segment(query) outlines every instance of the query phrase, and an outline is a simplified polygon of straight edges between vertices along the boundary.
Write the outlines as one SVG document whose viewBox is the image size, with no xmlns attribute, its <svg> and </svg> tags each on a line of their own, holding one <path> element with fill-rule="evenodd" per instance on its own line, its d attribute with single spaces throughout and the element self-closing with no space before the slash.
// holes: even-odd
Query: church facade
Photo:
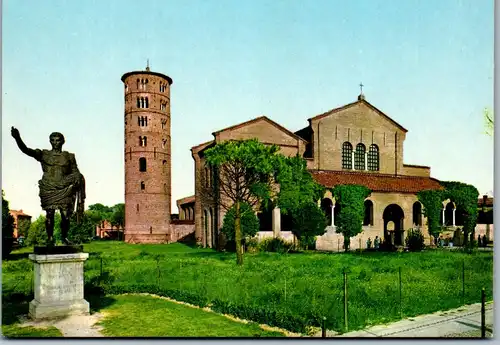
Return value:
<svg viewBox="0 0 500 345">
<path fill-rule="evenodd" d="M 339 208 L 329 189 L 342 184 L 359 184 L 368 187 L 372 192 L 365 201 L 365 216 L 362 233 L 351 239 L 351 248 L 365 247 L 368 237 L 373 242 L 376 236 L 397 245 L 404 245 L 405 234 L 409 228 L 420 227 L 429 241 L 428 233 L 422 207 L 416 195 L 419 191 L 429 189 L 442 189 L 439 181 L 431 177 L 430 166 L 404 164 L 403 146 L 407 130 L 369 102 L 362 93 L 356 101 L 308 119 L 308 126 L 293 132 L 264 116 L 214 132 L 212 140 L 193 147 L 191 151 L 195 166 L 195 184 L 194 207 L 195 235 L 198 243 L 208 247 L 217 247 L 225 211 L 218 205 L 204 201 L 202 189 L 212 185 L 215 179 L 214 173 L 205 165 L 204 151 L 218 143 L 228 140 L 241 140 L 255 138 L 265 144 L 275 144 L 280 148 L 280 152 L 289 156 L 300 155 L 306 160 L 308 168 L 315 180 L 327 188 L 325 195 L 318 203 L 324 211 L 329 223 L 326 234 L 317 238 L 316 248 L 320 250 L 342 250 L 343 237 L 335 232 L 336 220 Z M 257 211 L 261 222 L 259 237 L 282 237 L 292 239 L 287 217 L 276 208 L 272 210 Z"/>
</svg>

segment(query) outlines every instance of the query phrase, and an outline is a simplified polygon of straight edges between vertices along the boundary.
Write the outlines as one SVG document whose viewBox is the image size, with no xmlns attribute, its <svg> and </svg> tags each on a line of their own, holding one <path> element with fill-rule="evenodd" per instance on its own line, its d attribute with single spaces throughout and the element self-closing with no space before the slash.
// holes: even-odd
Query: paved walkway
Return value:
<svg viewBox="0 0 500 345">
<path fill-rule="evenodd" d="M 104 337 L 100 332 L 101 328 L 96 324 L 101 318 L 101 314 L 97 313 L 89 315 L 75 315 L 55 320 L 45 321 L 34 321 L 25 317 L 27 316 L 20 317 L 21 326 L 45 327 L 54 326 L 62 333 L 64 337 Z"/>
<path fill-rule="evenodd" d="M 334 332 L 327 331 L 327 337 L 347 337 L 351 338 L 370 337 L 391 337 L 406 338 L 425 337 L 429 338 L 452 337 L 480 337 L 481 321 L 481 304 L 479 303 L 445 311 L 441 311 L 431 314 L 409 318 L 389 324 L 373 326 L 363 330 L 355 331 L 342 334 L 338 334 Z M 487 327 L 487 336 L 492 337 L 493 319 L 493 303 L 486 304 L 486 310 L 485 319 Z"/>
</svg>

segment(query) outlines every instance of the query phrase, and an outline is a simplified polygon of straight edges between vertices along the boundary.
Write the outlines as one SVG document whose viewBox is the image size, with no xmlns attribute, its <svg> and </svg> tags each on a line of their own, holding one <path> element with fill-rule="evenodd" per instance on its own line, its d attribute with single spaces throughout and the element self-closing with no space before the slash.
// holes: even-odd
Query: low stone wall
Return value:
<svg viewBox="0 0 500 345">
<path fill-rule="evenodd" d="M 185 221 L 179 220 L 181 221 L 172 221 L 171 226 L 171 230 L 169 242 L 171 243 L 173 242 L 177 242 L 187 237 L 195 232 L 195 226 L 194 221 L 189 221 L 183 220 Z"/>
<path fill-rule="evenodd" d="M 274 237 L 274 233 L 271 231 L 259 231 L 256 236 L 259 241 L 266 238 L 272 238 Z M 292 242 L 293 242 L 294 238 L 294 236 L 292 232 L 290 231 L 280 231 L 280 237 L 287 241 Z"/>
</svg>

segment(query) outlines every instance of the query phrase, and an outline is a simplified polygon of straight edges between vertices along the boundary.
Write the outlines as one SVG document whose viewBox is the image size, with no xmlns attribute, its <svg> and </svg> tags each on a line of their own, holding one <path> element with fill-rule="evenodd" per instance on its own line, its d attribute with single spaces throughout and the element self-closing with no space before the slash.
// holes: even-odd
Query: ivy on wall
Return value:
<svg viewBox="0 0 500 345">
<path fill-rule="evenodd" d="M 422 203 L 423 207 L 423 213 L 427 220 L 428 230 L 429 234 L 435 238 L 438 236 L 441 231 L 440 215 L 442 208 L 442 203 L 445 199 L 445 191 L 441 190 L 424 190 L 417 193 L 418 200 Z"/>
<path fill-rule="evenodd" d="M 348 252 L 351 237 L 353 237 L 362 232 L 362 225 L 364 217 L 364 213 L 365 209 L 364 204 L 364 200 L 370 195 L 371 190 L 364 186 L 358 185 L 338 185 L 332 189 L 332 194 L 340 207 L 340 211 L 336 219 L 337 226 L 335 231 L 338 233 L 342 233 L 344 237 L 344 250 Z"/>
</svg>

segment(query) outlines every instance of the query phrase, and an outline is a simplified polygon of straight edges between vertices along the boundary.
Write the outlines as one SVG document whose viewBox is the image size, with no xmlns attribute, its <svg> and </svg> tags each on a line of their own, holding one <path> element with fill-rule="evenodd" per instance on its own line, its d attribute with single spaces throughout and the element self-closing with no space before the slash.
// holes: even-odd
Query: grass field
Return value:
<svg viewBox="0 0 500 345">
<path fill-rule="evenodd" d="M 114 302 L 104 309 L 106 317 L 99 323 L 103 328 L 102 332 L 105 336 L 116 337 L 284 337 L 282 333 L 262 330 L 256 323 L 245 324 L 231 320 L 223 316 L 169 301 L 149 296 L 128 295 L 112 296 Z"/>
<path fill-rule="evenodd" d="M 151 292 L 196 304 L 212 304 L 212 308 L 244 318 L 296 331 L 303 331 L 302 324 L 318 325 L 318 321 L 325 315 L 327 328 L 338 331 L 344 331 L 344 284 L 343 269 L 347 267 L 348 305 L 348 331 L 374 325 L 400 319 L 399 279 L 399 268 L 402 274 L 402 313 L 404 317 L 419 315 L 462 306 L 462 264 L 465 264 L 465 304 L 480 302 L 480 289 L 485 286 L 487 299 L 492 300 L 493 268 L 493 252 L 475 252 L 470 254 L 445 251 L 427 251 L 416 253 L 307 253 L 288 254 L 266 253 L 246 254 L 243 267 L 236 266 L 234 253 L 219 253 L 210 249 L 199 249 L 180 244 L 162 245 L 132 245 L 119 242 L 94 242 L 84 246 L 91 255 L 85 264 L 86 291 L 89 295 L 92 286 L 101 286 L 105 293 L 140 292 Z M 17 295 L 28 299 L 31 291 L 32 264 L 27 258 L 28 248 L 13 253 L 13 259 L 3 262 L 3 297 L 10 298 Z"/>
</svg>

